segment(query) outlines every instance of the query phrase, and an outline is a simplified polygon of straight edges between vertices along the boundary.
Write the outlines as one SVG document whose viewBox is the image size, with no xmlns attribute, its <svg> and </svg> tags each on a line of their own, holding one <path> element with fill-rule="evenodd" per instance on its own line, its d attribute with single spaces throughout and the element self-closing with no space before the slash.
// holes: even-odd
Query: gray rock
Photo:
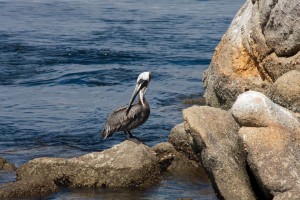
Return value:
<svg viewBox="0 0 300 200">
<path fill-rule="evenodd" d="M 275 82 L 272 86 L 272 92 L 270 96 L 274 101 L 275 102 L 295 112 L 299 112 L 300 114 L 300 71 L 292 70 L 283 75 L 275 81 Z"/>
<path fill-rule="evenodd" d="M 288 128 L 292 130 L 292 131 L 296 131 L 300 132 L 300 123 L 297 118 L 293 113 L 286 109 L 274 103 L 267 97 L 263 94 L 258 92 L 253 91 L 249 91 L 239 95 L 239 96 L 231 109 L 231 112 L 235 119 L 241 126 L 256 127 L 265 127 L 271 125 L 283 126 Z"/>
<path fill-rule="evenodd" d="M 266 40 L 266 44 L 271 48 L 273 48 L 276 54 L 281 57 L 284 56 L 292 56 L 299 52 L 300 48 L 300 19 L 300 2 L 297 0 L 288 0 L 282 1 L 272 0 L 260 0 L 256 3 L 258 4 L 261 22 L 262 31 L 265 36 Z"/>
<path fill-rule="evenodd" d="M 299 188 L 295 189 L 291 189 L 282 193 L 276 195 L 273 199 L 274 200 L 299 200 Z"/>
<path fill-rule="evenodd" d="M 0 198 L 2 199 L 31 198 L 44 197 L 42 196 L 48 195 L 54 192 L 58 189 L 56 185 L 53 181 L 44 179 L 39 177 L 40 178 L 32 178 L 15 182 L 10 183 L 0 184 Z"/>
<path fill-rule="evenodd" d="M 164 142 L 158 144 L 151 148 L 156 152 L 156 154 L 160 161 L 161 167 L 163 171 L 166 171 L 174 176 L 183 177 L 185 177 L 191 175 L 195 177 L 196 175 L 201 181 L 206 182 L 208 182 L 208 178 L 206 173 L 201 165 L 197 162 L 193 160 L 191 160 L 184 154 L 176 150 L 173 145 L 168 142 Z"/>
<path fill-rule="evenodd" d="M 144 144 L 126 140 L 120 144 L 116 145 L 109 149 L 99 152 L 90 153 L 83 156 L 69 159 L 59 158 L 38 158 L 30 161 L 20 167 L 17 171 L 17 180 L 25 180 L 32 177 L 42 177 L 48 180 L 52 180 L 57 184 L 65 185 L 73 187 L 143 187 L 147 187 L 156 181 L 160 171 L 157 158 L 154 152 Z"/>
<path fill-rule="evenodd" d="M 236 15 L 231 24 L 215 51 L 209 68 L 204 74 L 204 85 L 206 89 L 205 94 L 207 104 L 216 107 L 221 107 L 229 110 L 239 94 L 249 90 L 255 90 L 263 93 L 275 100 L 269 93 L 274 82 L 285 73 L 295 69 L 300 70 L 300 28 L 300 4 L 298 0 L 284 0 L 280 1 L 276 0 L 248 0 Z M 281 105 L 286 106 L 291 105 L 283 97 Z M 299 110 L 299 104 L 296 104 L 294 109 Z M 295 85 L 290 86 L 295 88 Z"/>
<path fill-rule="evenodd" d="M 172 128 L 169 135 L 168 139 L 170 143 L 174 146 L 176 150 L 184 154 L 190 159 L 199 162 L 199 156 L 197 156 L 195 152 L 197 152 L 197 146 L 193 144 L 193 138 L 188 134 L 187 133 L 184 128 L 184 124 L 182 123 L 181 123 Z"/>
<path fill-rule="evenodd" d="M 264 194 L 264 199 L 299 199 L 300 181 L 300 165 L 299 161 L 300 157 L 300 143 L 296 140 L 300 138 L 300 134 L 282 126 L 270 126 L 266 127 L 242 127 L 239 131 L 240 141 L 242 141 L 247 157 L 247 162 L 251 171 L 255 178 L 257 184 Z"/>
<path fill-rule="evenodd" d="M 0 170 L 12 171 L 16 171 L 17 168 L 16 167 L 14 164 L 9 162 L 5 159 L 0 157 Z"/>
<path fill-rule="evenodd" d="M 286 73 L 293 70 L 300 70 L 300 61 L 299 63 L 300 58 L 300 54 L 299 52 L 293 56 L 289 57 L 278 57 L 274 51 L 273 53 L 272 53 L 264 58 L 261 62 L 261 64 L 267 72 L 270 77 L 272 80 L 273 81 L 269 84 L 271 85 L 279 78 Z M 268 94 L 267 90 L 264 91 L 266 91 L 265 94 Z"/>
<path fill-rule="evenodd" d="M 162 171 L 166 171 L 172 164 L 177 154 L 175 149 L 171 144 L 167 142 L 163 142 L 158 144 L 153 147 L 152 146 L 152 150 L 156 153 L 157 158 L 158 157 L 161 170 Z"/>
<path fill-rule="evenodd" d="M 213 184 L 215 190 L 219 198 L 224 199 L 255 199 L 255 195 L 252 190 L 249 178 L 245 168 L 246 164 L 242 149 L 238 141 L 238 134 L 239 126 L 235 121 L 231 114 L 223 110 L 205 106 L 200 107 L 198 106 L 193 106 L 184 110 L 183 109 L 183 114 L 185 129 L 193 138 L 195 145 L 197 145 L 200 152 L 200 158 L 203 166 L 207 172 Z"/>
</svg>

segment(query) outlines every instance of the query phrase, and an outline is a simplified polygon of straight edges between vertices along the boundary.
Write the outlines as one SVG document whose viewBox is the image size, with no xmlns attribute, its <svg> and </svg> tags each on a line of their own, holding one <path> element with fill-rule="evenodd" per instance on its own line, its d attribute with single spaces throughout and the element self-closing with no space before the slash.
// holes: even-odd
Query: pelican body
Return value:
<svg viewBox="0 0 300 200">
<path fill-rule="evenodd" d="M 102 131 L 102 138 L 104 141 L 107 137 L 111 137 L 115 132 L 123 131 L 128 137 L 132 137 L 131 130 L 138 127 L 144 123 L 148 118 L 150 114 L 150 109 L 149 105 L 144 96 L 151 78 L 151 72 L 142 72 L 138 77 L 137 82 L 128 106 L 121 107 L 115 110 L 109 115 Z M 137 95 L 139 95 L 139 99 L 137 103 L 133 103 Z"/>
</svg>

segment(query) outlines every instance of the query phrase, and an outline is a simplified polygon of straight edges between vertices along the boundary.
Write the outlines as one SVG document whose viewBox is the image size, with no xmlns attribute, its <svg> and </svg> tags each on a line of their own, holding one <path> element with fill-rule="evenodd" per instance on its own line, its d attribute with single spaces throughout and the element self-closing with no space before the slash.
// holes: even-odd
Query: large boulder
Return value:
<svg viewBox="0 0 300 200">
<path fill-rule="evenodd" d="M 284 106 L 299 112 L 300 110 L 299 85 L 299 74 L 296 70 L 300 71 L 300 14 L 300 2 L 297 0 L 248 0 L 236 15 L 231 24 L 215 51 L 210 65 L 208 69 L 204 74 L 204 85 L 206 89 L 205 94 L 207 104 L 216 107 L 221 107 L 227 109 L 231 108 L 238 95 L 249 90 L 255 90 L 264 93 L 276 102 Z M 281 80 L 279 78 L 288 72 L 290 72 L 289 77 L 294 76 L 291 79 L 286 77 Z M 276 94 L 281 94 L 278 99 Z"/>
<path fill-rule="evenodd" d="M 246 168 L 245 156 L 243 154 L 242 148 L 239 144 L 238 139 L 238 134 L 239 126 L 230 113 L 220 109 L 204 106 L 193 106 L 184 110 L 183 111 L 184 124 L 186 132 L 192 136 L 194 145 L 197 146 L 199 158 L 203 166 L 206 170 L 213 184 L 213 186 L 219 198 L 224 199 L 234 199 L 238 200 L 245 199 L 255 199 L 255 195 L 252 190 Z"/>
<path fill-rule="evenodd" d="M 126 187 L 145 187 L 151 184 L 157 180 L 157 176 L 160 172 L 158 161 L 154 151 L 145 145 L 144 144 L 126 140 L 120 144 L 116 145 L 109 149 L 99 152 L 94 152 L 78 157 L 68 159 L 62 158 L 36 158 L 21 166 L 17 171 L 17 180 L 26 180 L 35 177 L 43 177 L 43 179 L 51 180 L 60 185 L 60 184 L 75 187 Z"/>
</svg>

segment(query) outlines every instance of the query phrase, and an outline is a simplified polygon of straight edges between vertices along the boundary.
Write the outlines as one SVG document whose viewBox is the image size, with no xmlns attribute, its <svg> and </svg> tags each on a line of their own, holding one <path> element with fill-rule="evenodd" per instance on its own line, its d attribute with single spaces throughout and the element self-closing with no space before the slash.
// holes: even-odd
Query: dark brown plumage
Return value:
<svg viewBox="0 0 300 200">
<path fill-rule="evenodd" d="M 113 133 L 120 131 L 124 131 L 127 135 L 127 133 L 131 136 L 132 136 L 130 132 L 133 129 L 140 126 L 141 125 L 147 120 L 150 114 L 150 108 L 145 99 L 144 101 L 146 105 L 145 107 L 142 105 L 140 101 L 139 102 L 132 105 L 127 115 L 126 114 L 126 110 L 127 106 L 118 109 L 112 112 L 109 116 L 102 132 L 102 136 L 103 140 L 113 135 Z"/>
<path fill-rule="evenodd" d="M 127 135 L 132 136 L 130 131 L 135 128 L 143 124 L 148 118 L 150 114 L 150 109 L 149 105 L 144 97 L 146 91 L 149 83 L 151 79 L 151 75 L 150 72 L 144 72 L 139 75 L 137 81 L 136 86 L 134 90 L 128 106 L 122 107 L 115 110 L 109 115 L 102 131 L 102 137 L 104 141 L 108 137 L 112 136 L 114 132 L 123 131 Z M 137 103 L 133 104 L 134 100 L 139 93 L 139 99 Z"/>
</svg>

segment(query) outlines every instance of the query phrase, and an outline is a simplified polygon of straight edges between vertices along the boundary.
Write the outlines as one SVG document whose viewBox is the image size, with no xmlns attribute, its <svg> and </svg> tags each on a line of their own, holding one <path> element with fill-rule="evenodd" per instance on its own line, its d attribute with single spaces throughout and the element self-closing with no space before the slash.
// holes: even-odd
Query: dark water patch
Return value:
<svg viewBox="0 0 300 200">
<path fill-rule="evenodd" d="M 50 86 L 65 85 L 77 85 L 91 87 L 95 87 L 110 86 L 112 87 L 123 83 L 127 83 L 136 78 L 135 75 L 131 69 L 118 68 L 108 69 L 107 70 L 103 69 L 94 69 L 98 67 L 85 71 L 76 71 L 78 66 L 69 66 L 77 72 L 72 72 L 66 73 L 66 70 L 62 71 L 53 71 L 53 77 L 49 79 L 50 75 L 46 76 L 39 77 L 37 75 L 35 79 L 32 78 L 28 81 L 20 81 L 19 84 L 26 86 L 33 86 L 46 85 Z M 59 67 L 64 69 L 64 66 Z"/>
<path fill-rule="evenodd" d="M 185 66 L 190 66 L 197 65 L 197 66 L 201 65 L 205 65 L 205 66 L 209 65 L 210 61 L 209 59 L 197 59 L 185 58 L 187 59 L 182 58 L 178 58 L 175 60 L 176 59 L 170 60 L 169 61 L 169 62 L 176 65 Z"/>
</svg>

